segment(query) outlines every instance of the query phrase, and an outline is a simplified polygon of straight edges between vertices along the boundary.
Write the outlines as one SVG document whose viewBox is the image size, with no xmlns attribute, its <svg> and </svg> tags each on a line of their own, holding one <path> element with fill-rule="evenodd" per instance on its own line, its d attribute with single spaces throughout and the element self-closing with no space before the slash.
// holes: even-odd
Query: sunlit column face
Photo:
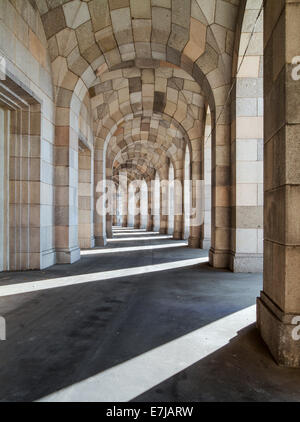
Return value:
<svg viewBox="0 0 300 422">
<path fill-rule="evenodd" d="M 6 129 L 7 125 L 5 123 L 7 113 L 4 109 L 0 108 L 0 271 L 8 269 L 8 245 L 9 241 L 8 230 L 8 223 L 5 216 L 9 214 L 8 205 L 8 199 L 7 195 L 8 189 L 7 190 L 8 184 L 7 164 L 8 160 L 8 147 L 7 142 L 8 134 Z"/>
<path fill-rule="evenodd" d="M 208 106 L 207 111 L 205 133 L 204 140 L 205 138 L 204 151 L 204 169 L 205 191 L 205 206 L 204 229 L 204 236 L 205 248 L 209 248 L 210 244 L 211 236 L 211 161 L 212 157 L 211 144 L 211 116 L 210 109 Z"/>
<path fill-rule="evenodd" d="M 122 224 L 123 208 L 123 192 L 120 186 L 119 186 L 118 190 L 117 199 L 117 224 L 120 225 Z"/>
<path fill-rule="evenodd" d="M 156 173 L 156 175 L 155 179 L 153 183 L 153 196 L 152 213 L 154 217 L 154 229 L 155 231 L 159 231 L 160 227 L 160 179 L 158 173 Z"/>
<path fill-rule="evenodd" d="M 172 234 L 174 230 L 174 168 L 172 164 L 170 164 L 169 171 L 169 176 L 168 197 L 168 234 Z"/>
<path fill-rule="evenodd" d="M 187 145 L 185 153 L 184 182 L 184 237 L 188 239 L 190 232 L 190 220 L 191 204 L 190 179 L 191 176 L 190 171 L 190 154 L 188 146 Z"/>
<path fill-rule="evenodd" d="M 146 182 L 143 180 L 141 184 L 140 193 L 140 202 L 141 222 L 141 228 L 145 228 L 147 227 L 148 213 L 148 190 Z"/>
<path fill-rule="evenodd" d="M 135 191 L 134 187 L 130 182 L 128 190 L 128 225 L 133 227 L 134 223 L 135 203 Z"/>
</svg>

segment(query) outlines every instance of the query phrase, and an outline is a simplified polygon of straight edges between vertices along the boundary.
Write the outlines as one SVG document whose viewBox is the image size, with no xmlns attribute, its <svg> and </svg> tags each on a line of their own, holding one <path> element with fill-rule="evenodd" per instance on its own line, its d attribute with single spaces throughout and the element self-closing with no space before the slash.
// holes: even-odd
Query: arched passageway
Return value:
<svg viewBox="0 0 300 422">
<path fill-rule="evenodd" d="M 300 22 L 299 2 L 271 0 L 115 0 L 25 1 L 2 0 L 0 11 L 0 315 L 12 321 L 12 327 L 26 327 L 12 332 L 12 340 L 0 347 L 0 390 L 4 399 L 61 399 L 71 394 L 112 399 L 112 379 L 120 381 L 114 391 L 120 401 L 146 397 L 157 398 L 159 389 L 166 401 L 177 390 L 180 398 L 204 400 L 209 397 L 257 400 L 272 397 L 287 399 L 299 384 L 298 376 L 269 364 L 272 355 L 278 365 L 300 367 L 298 331 L 300 306 L 299 145 L 298 55 L 300 41 L 297 32 Z M 206 396 L 199 388 L 198 379 L 209 379 Z M 122 382 L 122 373 L 134 376 L 130 388 Z M 181 370 L 190 386 L 178 388 Z M 107 388 L 85 388 L 99 379 Z M 32 371 L 23 371 L 23 363 L 32 358 Z M 143 371 L 151 361 L 152 374 Z M 240 388 L 233 388 L 232 375 Z M 46 383 L 42 382 L 45 373 L 50 374 Z M 182 357 L 183 367 L 179 367 L 178 356 Z"/>
</svg>

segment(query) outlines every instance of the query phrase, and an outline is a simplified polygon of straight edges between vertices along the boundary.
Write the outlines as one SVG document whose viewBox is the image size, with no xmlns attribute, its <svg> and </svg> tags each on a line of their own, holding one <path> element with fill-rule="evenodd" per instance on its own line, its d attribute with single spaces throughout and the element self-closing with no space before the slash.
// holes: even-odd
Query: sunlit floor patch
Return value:
<svg viewBox="0 0 300 422">
<path fill-rule="evenodd" d="M 133 231 L 134 232 L 129 232 L 125 231 L 127 232 L 113 232 L 113 236 L 128 236 L 132 234 L 134 234 L 136 236 L 151 235 L 156 236 L 154 235 L 159 235 L 159 232 L 155 232 L 143 231 L 139 232 Z"/>
<path fill-rule="evenodd" d="M 131 241 L 148 240 L 146 241 L 153 240 L 160 240 L 167 239 L 171 239 L 174 237 L 171 235 L 160 235 L 158 236 L 145 236 L 137 237 L 119 238 L 115 238 L 107 239 L 107 242 L 116 242 Z"/>
<path fill-rule="evenodd" d="M 157 250 L 169 248 L 176 248 L 183 247 L 187 246 L 187 242 L 179 242 L 177 243 L 163 244 L 155 245 L 137 246 L 129 247 L 115 248 L 105 249 L 107 248 L 99 249 L 85 250 L 81 251 L 81 256 L 92 255 L 104 254 L 115 253 L 134 252 L 138 251 Z"/>
<path fill-rule="evenodd" d="M 113 229 L 113 233 L 118 232 L 116 233 L 121 232 L 127 231 L 134 232 L 144 232 L 147 230 L 145 229 L 136 229 L 128 227 L 129 228 L 123 228 Z"/>
<path fill-rule="evenodd" d="M 131 276 L 147 274 L 156 272 L 189 267 L 197 265 L 208 261 L 208 257 L 200 257 L 202 258 L 189 259 L 164 263 L 130 268 L 86 274 L 51 279 L 41 280 L 33 282 L 28 282 L 16 284 L 5 285 L 0 287 L 0 297 L 18 294 L 33 292 L 50 289 L 94 282 L 100 282 L 104 280 L 126 277 Z"/>
<path fill-rule="evenodd" d="M 132 400 L 154 387 L 223 347 L 242 329 L 255 322 L 256 314 L 255 305 L 245 309 L 214 322 L 190 333 L 127 361 L 87 379 L 63 389 L 39 400 L 46 402 L 123 402 Z"/>
</svg>

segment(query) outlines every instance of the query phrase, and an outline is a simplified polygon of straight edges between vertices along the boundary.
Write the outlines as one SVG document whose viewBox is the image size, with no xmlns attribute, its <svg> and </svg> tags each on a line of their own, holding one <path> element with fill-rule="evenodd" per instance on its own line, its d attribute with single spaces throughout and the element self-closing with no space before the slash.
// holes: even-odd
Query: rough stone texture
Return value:
<svg viewBox="0 0 300 422">
<path fill-rule="evenodd" d="M 29 401 L 40 400 L 57 392 L 55 400 L 60 401 L 64 399 L 63 389 L 72 386 L 72 393 L 81 397 L 101 393 L 94 385 L 81 385 L 88 379 L 145 354 L 193 332 L 213 323 L 218 323 L 221 331 L 210 333 L 210 339 L 217 347 L 216 352 L 200 359 L 173 376 L 169 376 L 157 385 L 152 366 L 146 378 L 154 383 L 153 387 L 131 398 L 134 402 L 219 401 L 226 402 L 299 401 L 299 371 L 278 367 L 272 359 L 253 324 L 245 323 L 245 328 L 234 333 L 232 339 L 223 348 L 218 348 L 223 332 L 228 329 L 228 321 L 222 319 L 253 305 L 261 285 L 261 275 L 235 274 L 214 270 L 204 263 L 199 266 L 109 280 L 6 297 L 0 299 L 1 312 L 7 319 L 12 330 L 9 342 L 1 342 L 0 357 L 2 363 L 0 373 L 1 401 Z M 116 241 L 109 244 L 110 253 L 101 255 L 102 248 L 89 251 L 96 254 L 82 256 L 82 260 L 71 267 L 67 265 L 56 266 L 43 272 L 14 273 L 0 275 L 0 286 L 39 280 L 92 273 L 177 261 L 206 256 L 200 251 L 183 247 L 121 253 L 113 250 L 125 246 L 139 247 L 151 244 L 154 248 L 161 244 L 174 246 L 175 241 L 159 240 L 154 237 L 147 241 Z M 123 385 L 121 376 L 117 381 L 113 377 L 111 387 L 114 395 L 129 390 L 128 377 Z M 181 355 L 181 362 L 185 362 L 191 350 L 193 342 L 186 345 L 186 352 Z M 25 359 L 31 362 L 31 371 L 20 371 Z M 163 367 L 166 363 L 163 359 L 155 362 L 155 367 Z M 121 237 L 136 237 L 137 232 L 128 233 Z M 206 351 L 198 346 L 197 353 L 201 354 Z M 11 348 L 11 342 L 18 343 L 18 347 Z M 226 296 L 226 306 L 220 306 L 224 301 Z M 170 367 L 170 356 L 166 356 Z M 203 379 L 207 381 L 203 390 Z"/>
<path fill-rule="evenodd" d="M 282 2 L 273 11 L 273 2 L 267 0 L 264 25 L 265 48 L 264 52 L 265 56 L 264 76 L 265 86 L 264 100 L 265 108 L 269 111 L 265 115 L 265 137 L 264 141 L 265 179 L 265 197 L 264 220 L 265 230 L 264 253 L 264 285 L 262 294 L 258 302 L 258 325 L 262 336 L 279 364 L 287 366 L 299 366 L 299 341 L 293 340 L 291 322 L 293 317 L 300 315 L 299 262 L 300 240 L 299 220 L 296 216 L 300 198 L 298 164 L 285 158 L 292 154 L 299 164 L 299 149 L 295 149 L 289 139 L 290 127 L 293 126 L 293 133 L 296 138 L 299 129 L 296 100 L 297 82 L 293 80 L 291 64 L 293 54 L 299 47 L 299 39 L 294 37 L 295 21 L 299 22 L 300 13 L 300 3 Z M 286 171 L 286 161 L 289 168 L 293 167 L 294 171 Z M 288 107 L 282 106 L 282 95 L 284 91 L 284 102 Z M 279 33 L 282 43 L 276 42 Z M 272 16 L 267 15 L 272 9 Z M 279 138 L 281 145 L 280 149 L 278 142 Z"/>
<path fill-rule="evenodd" d="M 38 1 L 35 8 L 32 1 L 2 0 L 0 11 L 0 53 L 5 60 L 7 78 L 1 82 L 0 95 L 2 119 L 9 114 L 7 102 L 13 103 L 12 125 L 1 132 L 1 148 L 6 155 L 9 137 L 12 148 L 9 153 L 10 169 L 3 177 L 5 193 L 1 210 L 1 249 L 6 255 L 0 265 L 4 269 L 45 268 L 57 262 L 73 262 L 79 258 L 79 245 L 104 244 L 118 218 L 104 212 L 105 201 L 98 183 L 106 179 L 118 186 L 120 173 L 126 171 L 130 180 L 144 180 L 147 184 L 156 179 L 166 180 L 173 165 L 175 180 L 182 181 L 187 173 L 185 158 L 188 147 L 190 156 L 189 171 L 192 179 L 191 202 L 195 205 L 197 191 L 195 182 L 200 179 L 207 181 L 211 171 L 211 201 L 208 182 L 203 190 L 203 220 L 190 229 L 190 246 L 205 246 L 211 241 L 210 262 L 213 267 L 257 271 L 263 250 L 265 257 L 264 292 L 284 314 L 299 314 L 299 222 L 298 214 L 299 192 L 298 102 L 299 84 L 291 79 L 292 61 L 299 48 L 297 34 L 299 7 L 298 2 L 268 0 L 264 26 L 261 14 L 244 59 L 241 61 L 261 5 L 260 1 L 191 0 L 157 0 L 153 1 L 107 0 Z M 173 230 L 161 206 L 154 218 L 154 226 L 163 233 Z M 211 147 L 210 170 L 206 172 L 206 159 L 209 153 L 206 143 L 205 122 L 208 106 L 211 114 Z M 186 216 L 174 216 L 174 237 L 186 235 L 189 222 Z M 81 169 L 78 165 L 80 139 L 90 151 L 90 167 Z M 2 218 L 8 205 L 16 220 Z M 157 205 L 162 203 L 163 193 L 159 189 L 155 191 Z M 264 67 L 262 56 L 263 30 L 265 41 Z M 263 95 L 268 117 L 263 118 Z M 284 353 L 289 363 L 294 359 L 292 354 Z M 278 348 L 284 345 L 275 328 L 278 337 Z M 263 206 L 265 218 L 264 235 L 262 224 Z M 263 155 L 265 164 L 264 176 L 262 163 Z M 230 91 L 233 80 L 237 85 Z M 263 66 L 265 71 L 263 94 Z"/>
</svg>

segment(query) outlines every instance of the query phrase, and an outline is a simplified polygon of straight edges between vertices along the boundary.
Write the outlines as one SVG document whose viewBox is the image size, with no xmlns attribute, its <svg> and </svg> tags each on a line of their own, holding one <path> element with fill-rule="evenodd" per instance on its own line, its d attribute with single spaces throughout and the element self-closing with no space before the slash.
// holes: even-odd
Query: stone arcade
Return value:
<svg viewBox="0 0 300 422">
<path fill-rule="evenodd" d="M 267 367 L 277 364 L 286 367 L 300 368 L 300 341 L 293 339 L 294 321 L 300 314 L 300 80 L 293 77 L 300 52 L 300 0 L 261 0 L 0 0 L 0 314 L 7 322 L 7 341 L 0 341 L 0 380 L 1 400 L 37 400 L 94 377 L 128 361 L 130 365 L 145 354 L 158 351 L 152 373 L 161 374 L 165 356 L 161 348 L 211 324 L 224 320 L 256 303 L 255 344 L 264 350 Z M 198 181 L 202 182 L 202 220 L 192 224 L 192 211 L 197 205 Z M 63 375 L 54 377 L 39 390 L 34 380 L 43 385 L 43 374 L 60 367 Z M 255 321 L 251 319 L 243 325 L 231 325 L 232 333 L 220 348 Z M 114 336 L 127 329 L 133 344 L 118 343 Z M 111 182 L 116 193 L 107 212 L 108 201 L 103 192 Z M 52 356 L 38 354 L 40 338 L 52 351 Z M 144 277 L 145 268 L 149 268 L 149 284 L 141 286 L 133 281 Z M 17 368 L 19 374 L 13 387 L 7 381 Z M 269 373 L 270 392 L 279 379 Z M 129 376 L 128 399 L 136 398 Z M 234 387 L 228 384 L 226 400 L 232 398 Z M 109 390 L 108 399 L 113 400 L 117 387 Z M 121 328 L 131 317 L 138 323 Z M 70 342 L 77 338 L 78 355 Z M 217 391 L 210 397 L 225 398 Z M 21 347 L 12 352 L 20 337 Z M 135 309 L 135 318 L 127 309 Z M 294 373 L 300 385 L 299 371 Z M 147 308 L 146 300 L 155 301 Z M 146 384 L 149 390 L 157 384 Z M 73 275 L 78 282 L 72 286 Z M 186 345 L 193 354 L 192 344 Z"/>
</svg>

